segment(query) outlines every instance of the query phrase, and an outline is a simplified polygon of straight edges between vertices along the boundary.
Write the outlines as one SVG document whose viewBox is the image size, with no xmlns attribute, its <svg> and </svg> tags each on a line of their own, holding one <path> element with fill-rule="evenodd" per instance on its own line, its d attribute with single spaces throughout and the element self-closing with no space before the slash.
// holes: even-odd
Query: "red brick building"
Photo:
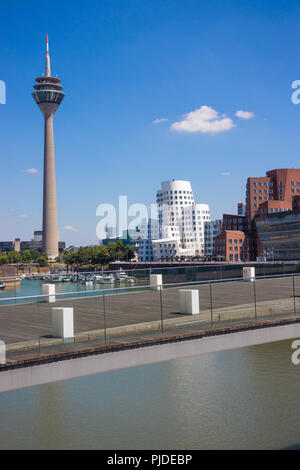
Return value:
<svg viewBox="0 0 300 470">
<path fill-rule="evenodd" d="M 292 205 L 289 201 L 283 200 L 284 201 L 278 200 L 269 200 L 264 202 L 259 205 L 258 213 L 258 217 L 261 217 L 267 214 L 287 211 L 292 209 Z"/>
<path fill-rule="evenodd" d="M 292 208 L 292 202 L 294 197 L 300 194 L 300 169 L 275 169 L 277 170 L 268 171 L 265 177 L 254 178 L 252 177 L 248 178 L 246 190 L 246 215 L 249 228 L 251 230 L 251 225 L 255 216 L 258 215 L 259 205 L 266 201 L 285 201 L 286 207 Z"/>
<path fill-rule="evenodd" d="M 297 194 L 293 199 L 293 204 L 292 206 L 293 210 L 299 210 L 300 208 L 300 195 L 298 196 Z"/>
<path fill-rule="evenodd" d="M 248 236 L 245 232 L 238 230 L 223 230 L 214 240 L 214 255 L 216 259 L 224 260 L 229 261 L 245 261 L 249 260 L 249 256 L 251 244 L 250 240 Z"/>
<path fill-rule="evenodd" d="M 256 260 L 257 256 L 261 256 L 260 249 L 260 245 L 256 229 L 255 219 L 272 213 L 281 212 L 293 209 L 300 209 L 300 169 L 276 169 L 267 172 L 265 177 L 250 177 L 247 179 L 246 192 L 246 212 L 244 217 L 227 214 L 223 214 L 223 231 L 215 240 L 213 253 L 214 257 L 223 256 L 227 261 L 248 260 Z M 232 246 L 227 239 L 240 240 L 242 230 L 245 237 L 243 243 L 238 240 L 238 247 L 241 245 L 248 250 L 236 250 L 234 243 Z M 230 231 L 231 233 L 226 235 L 225 231 Z M 223 251 L 221 256 L 221 246 Z M 233 234 L 236 230 L 236 236 Z M 220 240 L 226 240 L 222 243 Z"/>
<path fill-rule="evenodd" d="M 247 228 L 247 220 L 245 216 L 234 215 L 230 214 L 223 214 L 223 218 L 222 227 L 223 230 L 238 230 L 245 231 Z"/>
</svg>

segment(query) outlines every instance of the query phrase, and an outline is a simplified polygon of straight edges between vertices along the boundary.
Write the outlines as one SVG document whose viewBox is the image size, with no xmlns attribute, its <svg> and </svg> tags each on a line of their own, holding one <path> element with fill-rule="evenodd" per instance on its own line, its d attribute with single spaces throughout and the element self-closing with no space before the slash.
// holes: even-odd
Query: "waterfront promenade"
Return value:
<svg viewBox="0 0 300 470">
<path fill-rule="evenodd" d="M 231 321 L 249 320 L 277 315 L 285 316 L 300 312 L 300 276 L 259 279 L 254 283 L 240 280 L 211 283 L 177 285 L 164 287 L 162 292 L 148 288 L 137 290 L 128 290 L 123 293 L 116 293 L 83 297 L 66 298 L 57 296 L 55 304 L 42 301 L 22 304 L 0 305 L 0 339 L 6 343 L 9 349 L 21 349 L 35 344 L 37 340 L 43 345 L 55 344 L 61 340 L 51 338 L 51 308 L 57 306 L 74 307 L 75 337 L 76 341 L 88 341 L 95 338 L 112 340 L 111 339 L 160 331 L 177 331 L 181 329 L 210 326 L 213 321 L 214 324 Z M 200 315 L 179 315 L 179 289 L 191 288 L 199 290 L 200 305 L 201 311 Z"/>
</svg>

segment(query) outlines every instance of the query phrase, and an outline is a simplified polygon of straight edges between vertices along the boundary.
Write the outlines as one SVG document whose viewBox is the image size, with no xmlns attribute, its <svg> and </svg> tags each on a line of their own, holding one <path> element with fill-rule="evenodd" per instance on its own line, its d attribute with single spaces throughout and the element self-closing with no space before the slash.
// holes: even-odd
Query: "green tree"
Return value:
<svg viewBox="0 0 300 470">
<path fill-rule="evenodd" d="M 76 264 L 76 261 L 75 254 L 77 254 L 72 251 L 66 251 L 62 254 L 62 258 L 65 264 L 70 265 Z"/>
<path fill-rule="evenodd" d="M 109 241 L 106 246 L 108 253 L 109 261 L 111 261 L 115 259 L 116 257 L 116 250 L 117 246 L 116 242 L 112 241 Z"/>
<path fill-rule="evenodd" d="M 122 252 L 122 259 L 125 260 L 130 261 L 133 257 L 134 259 L 135 254 L 133 249 L 132 248 L 128 243 L 124 248 Z"/>
<path fill-rule="evenodd" d="M 8 264 L 9 259 L 7 255 L 8 254 L 3 253 L 0 253 L 0 265 Z"/>
<path fill-rule="evenodd" d="M 41 255 L 41 254 L 42 253 L 37 250 L 30 250 L 31 256 L 32 263 L 33 262 L 37 262 L 37 261 Z"/>
<path fill-rule="evenodd" d="M 95 264 L 103 265 L 109 262 L 110 258 L 110 255 L 108 250 L 106 246 L 102 244 L 96 247 L 97 248 L 96 253 L 97 253 L 96 256 L 95 260 L 96 262 Z"/>
<path fill-rule="evenodd" d="M 20 252 L 18 252 L 12 251 L 8 253 L 8 259 L 9 263 L 20 263 L 21 261 L 21 256 Z"/>
<path fill-rule="evenodd" d="M 46 254 L 42 254 L 42 256 L 41 254 L 37 261 L 39 265 L 39 266 L 43 267 L 48 265 L 48 258 Z"/>
<path fill-rule="evenodd" d="M 32 261 L 32 255 L 30 250 L 23 250 L 20 252 L 21 260 L 24 263 L 28 263 Z"/>
</svg>

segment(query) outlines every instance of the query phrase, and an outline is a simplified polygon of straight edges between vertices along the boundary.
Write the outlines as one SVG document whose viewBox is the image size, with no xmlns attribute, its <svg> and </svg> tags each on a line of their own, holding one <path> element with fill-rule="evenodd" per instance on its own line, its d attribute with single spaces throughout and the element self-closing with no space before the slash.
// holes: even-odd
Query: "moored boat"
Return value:
<svg viewBox="0 0 300 470">
<path fill-rule="evenodd" d="M 123 280 L 127 280 L 128 276 L 126 272 L 121 269 L 115 274 L 115 276 L 116 280 L 120 280 L 119 281 Z"/>
</svg>

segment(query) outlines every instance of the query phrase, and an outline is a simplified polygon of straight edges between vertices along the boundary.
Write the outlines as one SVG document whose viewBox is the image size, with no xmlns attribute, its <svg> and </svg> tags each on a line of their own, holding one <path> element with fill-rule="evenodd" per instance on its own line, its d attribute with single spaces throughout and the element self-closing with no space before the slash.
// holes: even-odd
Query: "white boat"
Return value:
<svg viewBox="0 0 300 470">
<path fill-rule="evenodd" d="M 103 284 L 110 284 L 114 283 L 115 280 L 113 275 L 111 274 L 107 275 L 98 275 L 96 281 Z"/>
<path fill-rule="evenodd" d="M 126 272 L 121 269 L 115 274 L 115 278 L 120 281 L 121 280 L 127 280 L 128 278 L 128 276 Z"/>
<path fill-rule="evenodd" d="M 57 275 L 52 277 L 52 282 L 56 283 L 57 282 L 62 282 L 63 278 L 62 276 Z"/>
<path fill-rule="evenodd" d="M 0 289 L 4 289 L 6 287 L 5 283 L 0 282 Z"/>
</svg>

